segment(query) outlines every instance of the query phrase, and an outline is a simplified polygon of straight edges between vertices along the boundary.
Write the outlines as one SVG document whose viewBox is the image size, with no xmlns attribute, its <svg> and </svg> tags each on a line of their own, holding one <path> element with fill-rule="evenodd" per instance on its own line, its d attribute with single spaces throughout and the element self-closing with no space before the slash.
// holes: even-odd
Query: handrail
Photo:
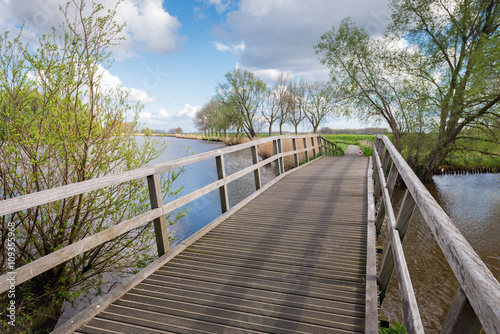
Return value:
<svg viewBox="0 0 500 334">
<path fill-rule="evenodd" d="M 386 136 L 377 136 L 374 152 L 376 164 L 379 171 L 376 181 L 376 187 L 375 196 L 378 196 L 377 188 L 383 192 L 383 206 L 387 212 L 391 211 L 390 200 L 393 184 L 385 180 L 385 173 L 390 159 L 392 161 L 388 179 L 396 179 L 398 172 L 406 185 L 407 191 L 396 222 L 390 217 L 389 230 L 398 232 L 400 238 L 391 238 L 392 254 L 396 257 L 402 256 L 402 250 L 397 250 L 394 241 L 403 240 L 414 207 L 417 206 L 443 252 L 461 287 L 466 298 L 455 298 L 442 331 L 447 333 L 449 328 L 453 328 L 453 319 L 459 319 L 456 313 L 465 312 L 466 308 L 456 303 L 465 304 L 465 299 L 469 301 L 475 314 L 487 333 L 500 333 L 500 284 L 456 227 L 448 216 L 413 172 L 404 159 Z M 394 260 L 390 260 L 391 252 L 387 252 L 380 270 L 384 277 L 389 277 L 394 265 Z M 462 326 L 460 330 L 463 334 L 468 332 Z M 384 156 L 383 163 L 380 156 Z M 383 286 L 388 286 L 386 281 Z M 409 319 L 404 319 L 407 324 Z M 457 295 L 461 293 L 460 288 Z M 410 333 L 415 332 L 408 329 Z"/>
<path fill-rule="evenodd" d="M 163 255 L 168 249 L 168 238 L 166 234 L 166 222 L 159 220 L 164 218 L 166 214 L 210 192 L 219 188 L 221 195 L 221 203 L 225 195 L 222 211 L 227 210 L 227 184 L 253 171 L 256 179 L 256 191 L 260 188 L 260 177 L 259 168 L 277 160 L 277 175 L 284 173 L 283 160 L 285 156 L 294 155 L 311 150 L 319 149 L 321 155 L 320 137 L 316 135 L 306 136 L 276 136 L 211 151 L 193 156 L 138 169 L 68 185 L 2 201 L 0 201 L 0 216 L 52 202 L 109 186 L 141 178 L 147 177 L 152 205 L 152 209 L 140 215 L 119 223 L 105 230 L 74 243 L 23 266 L 15 270 L 16 279 L 14 284 L 18 285 L 89 250 L 154 220 L 159 256 Z M 216 158 L 219 180 L 166 204 L 161 203 L 161 194 L 159 184 L 158 173 L 206 160 Z M 252 147 L 253 165 L 228 176 L 225 176 L 223 160 L 224 155 Z M 312 143 L 316 137 L 318 144 L 298 150 L 294 144 L 294 150 L 283 153 L 281 141 L 285 139 L 291 139 L 295 142 L 299 138 L 305 140 L 311 138 Z M 260 162 L 255 158 L 257 146 L 272 141 L 275 145 L 275 155 Z M 0 294 L 9 290 L 10 283 L 7 279 L 11 276 L 7 273 L 0 277 Z"/>
<path fill-rule="evenodd" d="M 326 137 L 321 136 L 321 138 L 324 142 L 329 144 L 330 146 L 323 144 L 323 147 L 330 151 L 333 154 L 331 155 L 337 156 L 337 144 L 325 138 Z M 334 149 L 332 148 L 333 146 L 334 148 Z"/>
</svg>

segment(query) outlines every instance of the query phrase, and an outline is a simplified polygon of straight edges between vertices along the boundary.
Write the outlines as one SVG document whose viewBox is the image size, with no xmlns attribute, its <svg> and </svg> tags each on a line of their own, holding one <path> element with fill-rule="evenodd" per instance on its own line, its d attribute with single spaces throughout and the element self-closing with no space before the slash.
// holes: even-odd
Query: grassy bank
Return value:
<svg viewBox="0 0 500 334">
<path fill-rule="evenodd" d="M 339 157 L 340 156 L 344 155 L 345 150 L 347 149 L 348 145 L 355 145 L 361 147 L 364 156 L 371 156 L 373 153 L 373 145 L 376 139 L 376 135 L 322 135 L 323 137 L 336 144 L 337 144 L 337 149 Z"/>
</svg>

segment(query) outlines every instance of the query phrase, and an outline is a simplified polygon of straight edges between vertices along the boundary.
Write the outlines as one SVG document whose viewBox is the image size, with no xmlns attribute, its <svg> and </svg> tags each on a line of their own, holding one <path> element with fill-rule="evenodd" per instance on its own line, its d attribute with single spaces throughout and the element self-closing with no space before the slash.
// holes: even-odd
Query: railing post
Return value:
<svg viewBox="0 0 500 334">
<path fill-rule="evenodd" d="M 307 149 L 307 142 L 306 138 L 303 138 L 303 143 L 305 150 L 306 148 L 305 153 L 305 163 L 308 163 L 309 161 L 309 155 Z"/>
<path fill-rule="evenodd" d="M 413 198 L 407 189 L 406 191 L 398 214 L 398 215 L 395 227 L 399 234 L 402 243 L 405 236 L 413 214 L 416 204 Z M 386 250 L 384 250 L 385 255 L 380 269 L 378 277 L 379 287 L 381 292 L 380 303 L 381 305 L 383 300 L 389 284 L 392 274 L 394 270 L 394 261 L 391 244 L 390 243 Z"/>
<path fill-rule="evenodd" d="M 169 242 L 168 238 L 167 225 L 165 215 L 161 215 L 161 216 L 153 220 L 157 247 L 158 257 L 160 257 L 166 253 L 169 249 Z M 154 209 L 161 208 L 163 205 L 163 198 L 161 190 L 161 185 L 160 178 L 159 174 L 154 174 L 147 177 L 148 187 L 150 199 L 151 208 Z"/>
<path fill-rule="evenodd" d="M 279 158 L 280 162 L 280 168 L 281 168 L 280 172 L 283 174 L 285 172 L 284 169 L 284 158 L 282 157 Z M 282 140 L 280 137 L 278 140 L 278 150 L 280 154 L 283 153 Z"/>
<path fill-rule="evenodd" d="M 316 150 L 317 149 L 313 148 L 313 157 L 315 160 L 316 156 Z M 311 137 L 312 148 L 313 147 L 315 146 L 314 140 L 314 137 Z"/>
<path fill-rule="evenodd" d="M 319 147 L 319 156 L 323 156 L 323 145 L 320 135 L 319 137 L 318 135 L 317 140 Z"/>
<path fill-rule="evenodd" d="M 280 160 L 279 158 L 275 160 L 276 162 L 276 174 L 278 177 L 281 173 Z M 274 155 L 277 155 L 279 152 L 278 144 L 277 140 L 273 140 L 273 147 Z"/>
<path fill-rule="evenodd" d="M 258 190 L 260 189 L 262 185 L 261 180 L 260 170 L 258 167 L 254 172 L 255 186 L 257 191 Z M 253 146 L 251 147 L 252 155 L 252 160 L 253 164 L 257 164 L 259 161 L 258 157 L 257 146 Z"/>
<path fill-rule="evenodd" d="M 298 153 L 295 153 L 294 156 L 295 167 L 298 167 L 299 166 L 299 162 Z M 296 151 L 297 151 L 297 147 L 296 138 L 293 138 L 292 141 L 293 150 Z"/>
<path fill-rule="evenodd" d="M 373 175 L 375 183 L 374 190 L 374 195 L 376 202 L 380 202 L 379 201 L 381 186 L 381 182 L 380 177 L 378 171 L 379 166 L 378 162 L 380 159 L 380 157 L 377 150 L 374 150 L 373 166 L 374 170 Z M 379 159 L 375 159 L 378 155 Z"/>
<path fill-rule="evenodd" d="M 229 203 L 228 198 L 227 185 L 222 185 L 224 186 L 219 187 L 219 192 L 221 205 L 221 209 L 222 213 L 224 213 L 229 210 Z M 225 167 L 224 160 L 222 155 L 215 157 L 216 163 L 216 164 L 218 180 L 223 180 L 225 177 Z"/>
<path fill-rule="evenodd" d="M 392 196 L 395 184 L 397 179 L 398 173 L 397 169 L 394 163 L 391 166 L 390 170 L 389 175 L 387 178 L 387 185 L 386 185 L 390 196 Z M 376 219 L 376 227 L 378 234 L 381 230 L 381 229 L 385 215 L 385 205 L 381 205 L 378 213 Z"/>
<path fill-rule="evenodd" d="M 481 332 L 482 326 L 476 314 L 461 287 L 459 288 L 455 296 L 442 329 L 441 334 L 463 333 L 464 334 L 477 334 Z"/>
</svg>

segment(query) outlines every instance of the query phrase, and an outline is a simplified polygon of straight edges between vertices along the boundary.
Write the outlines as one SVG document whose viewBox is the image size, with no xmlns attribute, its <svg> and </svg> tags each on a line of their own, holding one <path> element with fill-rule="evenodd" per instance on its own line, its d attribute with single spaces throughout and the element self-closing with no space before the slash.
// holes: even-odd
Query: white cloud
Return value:
<svg viewBox="0 0 500 334">
<path fill-rule="evenodd" d="M 317 0 L 241 0 L 238 8 L 226 13 L 226 21 L 214 30 L 219 43 L 229 47 L 236 45 L 241 41 L 245 41 L 245 47 L 240 52 L 240 61 L 241 66 L 249 69 L 266 71 L 263 75 L 270 75 L 269 69 L 277 70 L 299 76 L 309 80 L 328 80 L 328 69 L 320 63 L 319 56 L 315 54 L 313 46 L 318 42 L 321 35 L 330 30 L 334 26 L 338 26 L 342 19 L 350 15 L 359 26 L 368 28 L 372 31 L 381 33 L 385 30 L 388 0 L 353 0 L 344 2 Z"/>
<path fill-rule="evenodd" d="M 151 103 L 156 101 L 156 98 L 149 96 L 147 92 L 141 89 L 135 88 L 128 88 L 122 85 L 122 81 L 119 77 L 112 74 L 106 69 L 99 64 L 98 72 L 101 76 L 100 85 L 105 90 L 117 89 L 119 87 L 124 91 L 128 92 L 129 101 L 133 103 L 138 102 L 145 104 Z"/>
<path fill-rule="evenodd" d="M 246 46 L 244 42 L 240 42 L 239 44 L 226 45 L 222 43 L 216 41 L 212 43 L 216 48 L 219 51 L 225 52 L 229 51 L 236 55 L 240 54 L 245 50 Z"/>
<path fill-rule="evenodd" d="M 208 0 L 208 4 L 214 6 L 218 12 L 222 12 L 226 10 L 227 7 L 228 9 L 229 4 L 229 0 L 224 1 L 222 0 Z"/>
<path fill-rule="evenodd" d="M 126 39 L 118 46 L 114 46 L 113 50 L 118 58 L 124 58 L 136 56 L 138 52 L 151 52 L 162 54 L 175 52 L 182 48 L 186 38 L 180 35 L 181 24 L 178 19 L 170 14 L 163 6 L 162 0 L 124 0 L 118 7 L 115 19 L 120 24 L 127 23 L 120 36 Z M 52 27 L 59 27 L 64 21 L 64 16 L 59 10 L 59 6 L 65 6 L 67 0 L 47 0 L 41 1 L 37 0 L 7 1 L 0 1 L 0 25 L 3 30 L 11 30 L 25 21 L 26 25 L 25 31 L 30 35 L 50 34 Z M 102 0 L 98 2 L 108 9 L 113 8 L 117 0 Z M 89 13 L 91 7 L 89 2 L 84 12 Z"/>
<path fill-rule="evenodd" d="M 184 104 L 186 105 L 181 110 L 177 112 L 176 116 L 180 118 L 182 118 L 186 117 L 192 119 L 193 119 L 195 115 L 195 114 L 203 107 L 198 105 L 196 106 L 192 106 L 188 104 Z"/>
</svg>

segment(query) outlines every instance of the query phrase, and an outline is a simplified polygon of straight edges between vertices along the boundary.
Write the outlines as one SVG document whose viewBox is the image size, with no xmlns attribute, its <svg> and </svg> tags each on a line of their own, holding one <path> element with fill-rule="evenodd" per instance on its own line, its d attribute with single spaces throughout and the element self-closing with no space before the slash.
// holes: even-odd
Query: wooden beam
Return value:
<svg viewBox="0 0 500 334">
<path fill-rule="evenodd" d="M 294 159 L 295 167 L 298 167 L 299 165 L 299 160 L 298 153 L 294 153 Z M 297 143 L 295 138 L 293 138 L 292 141 L 293 151 L 296 152 L 297 150 Z"/>
<path fill-rule="evenodd" d="M 467 334 L 478 334 L 482 331 L 482 326 L 470 303 L 465 295 L 464 291 L 460 287 L 455 296 L 442 329 L 441 334 L 452 334 L 456 333 Z"/>
<path fill-rule="evenodd" d="M 374 220 L 375 216 L 375 210 L 373 192 L 372 163 L 372 157 L 369 160 L 369 167 L 367 170 L 367 204 L 368 208 L 367 225 L 367 252 L 366 275 L 366 290 L 365 313 L 365 333 L 372 334 L 378 333 L 378 306 L 377 297 L 378 293 L 377 288 L 376 261 L 376 236 Z"/>
<path fill-rule="evenodd" d="M 227 185 L 225 184 L 221 186 L 220 185 L 219 190 L 221 209 L 222 213 L 224 213 L 229 210 L 229 203 L 228 198 Z M 224 159 L 222 155 L 215 157 L 218 180 L 224 180 L 226 176 L 225 172 L 225 168 Z"/>
<path fill-rule="evenodd" d="M 278 139 L 278 150 L 280 155 L 281 155 L 279 159 L 280 163 L 280 165 L 281 171 L 280 169 L 281 174 L 285 172 L 284 167 L 284 160 L 282 154 L 283 152 L 282 139 Z"/>
<path fill-rule="evenodd" d="M 256 190 L 259 190 L 262 186 L 261 180 L 260 169 L 258 168 L 254 170 L 254 177 Z M 251 147 L 252 157 L 252 161 L 254 165 L 258 163 L 259 161 L 258 157 L 257 146 L 253 146 Z"/>
<path fill-rule="evenodd" d="M 396 225 L 396 229 L 399 234 L 401 242 L 403 242 L 415 208 L 416 204 L 408 190 L 405 193 L 398 215 Z M 380 270 L 379 274 L 378 279 L 380 290 L 384 295 L 387 291 L 388 287 L 394 268 L 394 259 L 392 253 L 392 248 L 390 243 L 387 250 L 385 253 L 384 257 Z M 384 298 L 383 297 L 380 300 L 381 305 Z"/>
<path fill-rule="evenodd" d="M 400 237 L 395 227 L 396 221 L 392 207 L 389 194 L 386 183 L 384 179 L 384 173 L 382 169 L 380 160 L 378 155 L 374 155 L 377 161 L 379 177 L 381 181 L 381 185 L 384 203 L 387 214 L 387 222 L 394 261 L 399 284 L 399 288 L 406 328 L 409 333 L 424 333 L 423 327 L 411 280 L 405 258 Z"/>
<path fill-rule="evenodd" d="M 167 228 L 165 215 L 161 215 L 161 216 L 153 220 L 154 224 L 155 235 L 157 247 L 158 257 L 160 257 L 164 254 L 169 251 L 169 244 Z M 159 174 L 154 174 L 147 177 L 148 187 L 150 199 L 151 209 L 155 209 L 163 207 L 163 198 L 161 190 L 161 185 L 160 178 Z"/>
<path fill-rule="evenodd" d="M 305 158 L 306 164 L 309 160 L 309 156 L 307 148 L 307 141 L 305 137 L 303 140 L 303 143 L 305 151 Z"/>
<path fill-rule="evenodd" d="M 314 138 L 315 137 L 311 137 L 311 142 L 313 150 L 313 157 L 315 160 L 316 156 L 316 151 L 314 147 L 315 147 Z"/>
<path fill-rule="evenodd" d="M 389 194 L 392 198 L 392 195 L 398 175 L 398 173 L 397 168 L 393 165 L 395 164 L 391 164 L 389 175 L 387 179 L 387 186 L 389 193 Z M 377 232 L 380 232 L 382 227 L 385 216 L 385 206 L 383 205 L 382 204 L 376 218 L 376 226 Z"/>
<path fill-rule="evenodd" d="M 273 151 L 275 156 L 278 156 L 279 152 L 278 144 L 277 140 L 274 140 L 273 143 Z M 276 161 L 276 176 L 279 176 L 281 173 L 280 161 L 279 158 Z"/>
<path fill-rule="evenodd" d="M 487 333 L 500 333 L 500 284 L 460 232 L 456 226 L 413 172 L 404 159 L 387 137 L 383 135 L 382 140 L 391 153 L 392 160 L 396 165 L 401 176 L 417 205 L 424 219 L 428 225 L 455 275 Z"/>
</svg>

